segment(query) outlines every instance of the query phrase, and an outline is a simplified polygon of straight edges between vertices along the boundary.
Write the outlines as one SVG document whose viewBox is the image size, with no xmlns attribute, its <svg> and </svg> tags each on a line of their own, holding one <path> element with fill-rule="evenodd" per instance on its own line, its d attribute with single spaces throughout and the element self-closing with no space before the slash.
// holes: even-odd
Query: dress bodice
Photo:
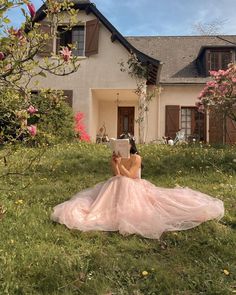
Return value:
<svg viewBox="0 0 236 295">
<path fill-rule="evenodd" d="M 137 178 L 141 179 L 141 168 L 139 168 L 137 174 Z"/>
</svg>

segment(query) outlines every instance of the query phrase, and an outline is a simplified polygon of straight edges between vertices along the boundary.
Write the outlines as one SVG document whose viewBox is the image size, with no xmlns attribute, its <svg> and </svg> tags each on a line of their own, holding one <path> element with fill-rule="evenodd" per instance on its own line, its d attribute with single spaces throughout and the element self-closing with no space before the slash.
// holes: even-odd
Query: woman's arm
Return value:
<svg viewBox="0 0 236 295">
<path fill-rule="evenodd" d="M 137 178 L 138 171 L 141 166 L 141 157 L 138 155 L 136 155 L 133 160 L 131 164 L 131 166 L 129 170 L 124 167 L 124 164 L 123 166 L 119 160 L 118 164 L 118 167 L 121 175 L 126 176 L 130 178 Z"/>
<path fill-rule="evenodd" d="M 118 176 L 116 175 L 120 175 L 120 171 L 118 166 L 118 162 L 116 161 L 116 157 L 113 153 L 111 162 L 113 175 Z"/>
</svg>

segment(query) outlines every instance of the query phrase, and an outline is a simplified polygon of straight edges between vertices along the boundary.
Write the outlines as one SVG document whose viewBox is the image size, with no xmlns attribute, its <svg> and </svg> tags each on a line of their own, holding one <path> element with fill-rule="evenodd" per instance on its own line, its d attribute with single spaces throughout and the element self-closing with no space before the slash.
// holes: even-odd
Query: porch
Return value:
<svg viewBox="0 0 236 295">
<path fill-rule="evenodd" d="M 138 111 L 138 96 L 134 93 L 134 89 L 91 89 L 91 101 L 90 124 L 89 128 L 92 141 L 95 142 L 98 135 L 105 132 L 108 137 L 117 137 L 124 132 L 128 132 L 134 135 L 138 139 L 138 125 L 136 122 Z"/>
</svg>

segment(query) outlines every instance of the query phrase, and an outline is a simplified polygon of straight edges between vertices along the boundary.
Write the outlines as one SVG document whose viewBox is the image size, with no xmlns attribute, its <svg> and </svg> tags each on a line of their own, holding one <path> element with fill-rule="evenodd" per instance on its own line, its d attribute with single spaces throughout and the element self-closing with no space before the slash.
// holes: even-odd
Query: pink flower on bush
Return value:
<svg viewBox="0 0 236 295">
<path fill-rule="evenodd" d="M 218 72 L 216 71 L 209 71 L 210 75 L 214 77 L 214 76 L 218 76 Z"/>
<path fill-rule="evenodd" d="M 33 114 L 39 111 L 38 110 L 38 109 L 31 105 L 30 105 L 27 110 L 28 113 Z"/>
<path fill-rule="evenodd" d="M 236 64 L 231 63 L 226 70 L 210 71 L 210 74 L 212 78 L 212 81 L 207 82 L 204 88 L 200 93 L 198 97 L 199 101 L 197 105 L 199 111 L 203 111 L 207 109 L 211 109 L 212 107 L 228 116 L 234 117 L 234 107 L 236 103 L 236 84 L 235 86 L 236 80 Z"/>
<path fill-rule="evenodd" d="M 210 81 L 205 84 L 209 87 L 215 87 L 216 86 L 216 82 L 214 81 Z"/>
<path fill-rule="evenodd" d="M 28 131 L 33 138 L 37 133 L 37 127 L 34 125 L 29 125 L 31 126 L 27 126 Z"/>
<path fill-rule="evenodd" d="M 232 80 L 233 83 L 236 83 L 236 77 L 233 77 Z"/>
<path fill-rule="evenodd" d="M 84 117 L 84 113 L 80 112 L 78 112 L 75 116 L 75 128 L 74 128 L 78 138 L 82 141 L 89 142 L 90 142 L 90 138 L 85 129 L 86 129 L 84 124 L 83 123 Z"/>
<path fill-rule="evenodd" d="M 35 18 L 34 17 L 36 13 L 36 10 L 34 4 L 32 3 L 28 3 L 27 6 L 31 16 L 31 18 Z"/>
<path fill-rule="evenodd" d="M 204 105 L 200 102 L 198 102 L 195 104 L 198 109 L 199 112 L 204 112 Z"/>
<path fill-rule="evenodd" d="M 70 51 L 68 47 L 64 47 L 60 52 L 61 55 L 64 61 L 67 62 L 71 59 L 72 55 L 72 51 L 71 50 Z"/>
</svg>

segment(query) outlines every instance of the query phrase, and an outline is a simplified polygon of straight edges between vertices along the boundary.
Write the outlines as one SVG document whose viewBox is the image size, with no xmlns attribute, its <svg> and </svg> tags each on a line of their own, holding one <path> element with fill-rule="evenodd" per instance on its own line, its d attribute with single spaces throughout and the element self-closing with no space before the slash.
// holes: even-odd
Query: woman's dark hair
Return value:
<svg viewBox="0 0 236 295">
<path fill-rule="evenodd" d="M 135 138 L 129 133 L 123 133 L 125 134 L 121 134 L 119 137 L 119 139 L 129 139 L 130 145 L 131 143 L 130 153 L 133 154 L 138 154 L 139 156 L 139 153 L 136 146 L 135 142 Z M 145 168 L 144 167 L 143 163 L 141 163 L 141 169 Z"/>
<path fill-rule="evenodd" d="M 127 133 L 123 133 L 125 134 L 121 134 L 119 137 L 119 139 L 129 139 L 130 145 L 131 143 L 130 153 L 133 154 L 139 154 L 139 153 L 136 146 L 134 137 L 131 134 Z"/>
</svg>

